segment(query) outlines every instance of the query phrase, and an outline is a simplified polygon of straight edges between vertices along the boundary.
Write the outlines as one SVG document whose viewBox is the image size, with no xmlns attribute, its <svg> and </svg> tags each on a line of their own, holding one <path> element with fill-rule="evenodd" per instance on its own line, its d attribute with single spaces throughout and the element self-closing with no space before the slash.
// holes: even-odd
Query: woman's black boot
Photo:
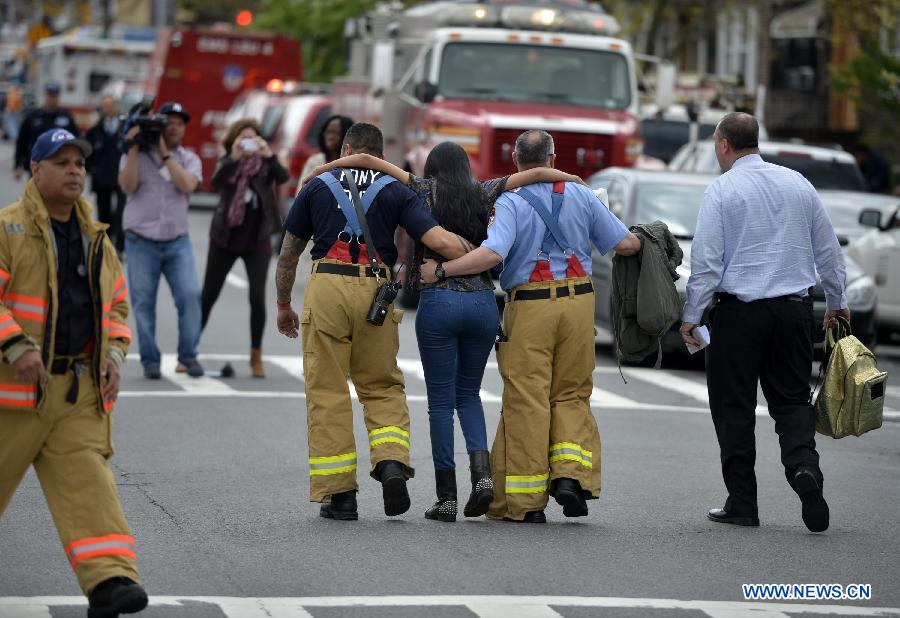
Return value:
<svg viewBox="0 0 900 618">
<path fill-rule="evenodd" d="M 486 514 L 493 499 L 494 493 L 494 487 L 491 475 L 490 458 L 489 452 L 485 450 L 470 453 L 470 467 L 472 486 L 472 492 L 464 509 L 464 516 L 469 517 L 478 517 Z"/>
<path fill-rule="evenodd" d="M 435 470 L 437 501 L 433 506 L 426 511 L 425 518 L 447 522 L 455 522 L 457 517 L 457 492 L 455 470 Z"/>
</svg>

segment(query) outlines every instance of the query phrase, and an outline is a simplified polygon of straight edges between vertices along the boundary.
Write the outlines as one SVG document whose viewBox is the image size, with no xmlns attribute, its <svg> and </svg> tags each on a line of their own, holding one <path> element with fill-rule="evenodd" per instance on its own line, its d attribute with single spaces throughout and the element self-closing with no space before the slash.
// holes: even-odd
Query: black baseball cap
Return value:
<svg viewBox="0 0 900 618">
<path fill-rule="evenodd" d="M 175 102 L 165 102 L 158 110 L 157 114 L 163 114 L 167 115 L 176 114 L 181 116 L 186 124 L 190 121 L 190 116 L 181 103 Z"/>
<path fill-rule="evenodd" d="M 44 92 L 52 94 L 59 94 L 61 91 L 61 85 L 58 81 L 54 80 L 50 80 L 45 83 L 44 88 Z"/>
</svg>

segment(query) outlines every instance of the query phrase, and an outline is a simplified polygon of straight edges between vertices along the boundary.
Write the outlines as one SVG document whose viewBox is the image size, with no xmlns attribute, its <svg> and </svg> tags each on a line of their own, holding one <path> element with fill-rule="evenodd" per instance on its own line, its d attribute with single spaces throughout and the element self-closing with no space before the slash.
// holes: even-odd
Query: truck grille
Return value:
<svg viewBox="0 0 900 618">
<path fill-rule="evenodd" d="M 549 131 L 554 140 L 556 156 L 556 168 L 585 178 L 599 170 L 612 165 L 613 153 L 613 136 L 587 133 Z M 502 175 L 510 174 L 517 171 L 512 160 L 512 154 L 516 138 L 527 129 L 495 129 L 492 147 L 491 174 Z"/>
</svg>

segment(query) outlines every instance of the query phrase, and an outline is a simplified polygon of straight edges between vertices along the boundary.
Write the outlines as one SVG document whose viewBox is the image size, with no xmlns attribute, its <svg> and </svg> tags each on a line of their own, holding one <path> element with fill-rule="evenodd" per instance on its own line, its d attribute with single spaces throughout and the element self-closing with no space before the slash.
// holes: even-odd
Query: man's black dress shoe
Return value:
<svg viewBox="0 0 900 618">
<path fill-rule="evenodd" d="M 813 472 L 807 469 L 797 471 L 793 478 L 793 485 L 800 498 L 802 505 L 802 518 L 804 523 L 809 530 L 815 532 L 825 531 L 829 525 L 829 508 L 823 496 L 822 491 Z"/>
<path fill-rule="evenodd" d="M 323 504 L 320 508 L 320 517 L 331 519 L 348 521 L 357 520 L 358 516 L 356 494 L 354 489 L 349 491 L 332 494 L 328 503 Z"/>
<path fill-rule="evenodd" d="M 711 521 L 719 523 L 725 523 L 743 526 L 757 527 L 760 525 L 758 517 L 748 516 L 734 515 L 723 509 L 712 509 L 707 513 L 707 518 Z"/>
<path fill-rule="evenodd" d="M 547 522 L 546 517 L 544 511 L 534 511 L 530 512 L 527 512 L 522 520 L 515 520 L 511 518 L 504 518 L 504 521 L 509 521 L 517 523 L 530 523 L 543 524 Z"/>
<path fill-rule="evenodd" d="M 565 478 L 559 478 L 552 481 L 550 493 L 559 504 L 563 506 L 563 514 L 567 517 L 579 517 L 588 515 L 588 507 L 579 483 L 573 479 Z"/>
<path fill-rule="evenodd" d="M 142 611 L 148 605 L 148 596 L 142 587 L 127 577 L 113 577 L 102 582 L 93 588 L 89 596 L 88 618 L 111 618 L 118 617 L 120 613 L 128 614 Z"/>
</svg>

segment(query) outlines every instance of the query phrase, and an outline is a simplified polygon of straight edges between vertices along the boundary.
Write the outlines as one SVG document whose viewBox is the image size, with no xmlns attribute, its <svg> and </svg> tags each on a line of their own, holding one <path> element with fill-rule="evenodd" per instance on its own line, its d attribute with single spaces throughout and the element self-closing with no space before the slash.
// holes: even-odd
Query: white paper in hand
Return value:
<svg viewBox="0 0 900 618">
<path fill-rule="evenodd" d="M 686 347 L 691 355 L 703 349 L 709 345 L 710 341 L 710 334 L 707 326 L 702 325 L 695 328 L 692 333 L 694 339 L 700 341 L 701 345 L 697 346 L 691 344 L 685 343 Z"/>
</svg>

